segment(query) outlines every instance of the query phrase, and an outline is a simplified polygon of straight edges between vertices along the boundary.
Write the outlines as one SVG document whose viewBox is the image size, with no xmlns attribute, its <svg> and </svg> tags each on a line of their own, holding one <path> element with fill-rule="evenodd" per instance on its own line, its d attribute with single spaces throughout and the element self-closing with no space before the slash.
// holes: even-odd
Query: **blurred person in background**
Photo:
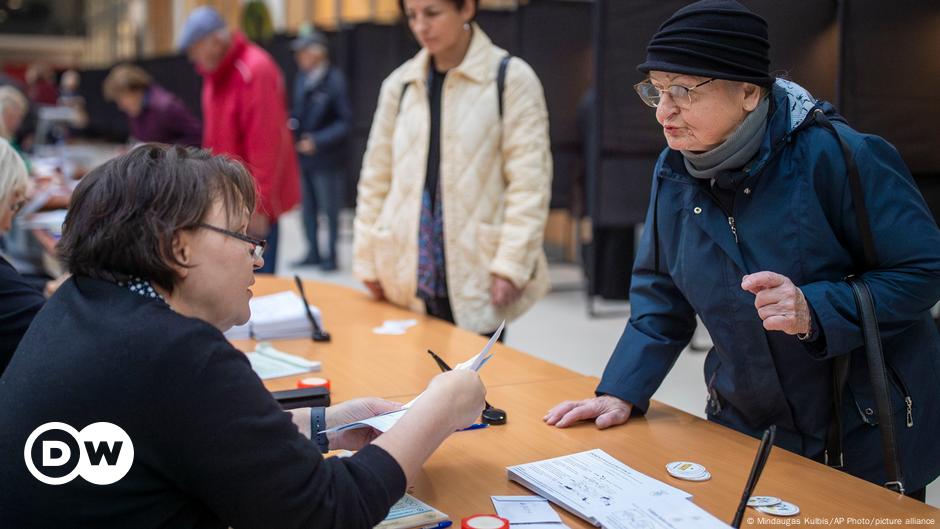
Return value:
<svg viewBox="0 0 940 529">
<path fill-rule="evenodd" d="M 45 301 L 43 295 L 22 277 L 0 252 L 0 374 L 1 376 L 20 341 L 34 317 Z M 7 140 L 0 138 L 0 235 L 7 233 L 12 227 L 13 218 L 25 204 L 28 181 L 26 168 L 22 160 Z"/>
<path fill-rule="evenodd" d="M 411 30 L 423 49 L 385 79 L 382 85 L 359 181 L 354 238 L 354 271 L 375 297 L 436 316 L 478 333 L 489 333 L 502 321 L 517 318 L 549 290 L 549 283 L 542 239 L 548 215 L 552 170 L 547 109 L 540 81 L 529 65 L 517 57 L 504 63 L 507 52 L 495 46 L 475 21 L 476 0 L 406 0 L 398 2 Z M 500 93 L 497 80 L 505 64 L 505 85 Z"/>
<path fill-rule="evenodd" d="M 19 147 L 15 143 L 16 134 L 20 127 L 30 107 L 28 98 L 18 89 L 11 85 L 0 86 L 0 138 L 7 140 L 19 151 Z"/>
<path fill-rule="evenodd" d="M 25 77 L 27 85 L 27 96 L 33 103 L 47 105 L 55 105 L 58 98 L 58 92 L 54 80 L 53 70 L 47 65 L 40 63 L 35 63 L 27 69 Z"/>
<path fill-rule="evenodd" d="M 75 112 L 75 118 L 70 124 L 70 129 L 67 133 L 68 136 L 78 130 L 86 128 L 89 122 L 86 106 L 85 98 L 80 93 L 81 77 L 77 70 L 72 69 L 64 71 L 60 79 L 58 105 L 72 108 Z"/>
<path fill-rule="evenodd" d="M 177 47 L 185 52 L 202 78 L 203 146 L 218 154 L 228 154 L 245 163 L 254 176 L 260 193 L 257 210 L 253 212 L 248 230 L 249 235 L 268 240 L 267 253 L 269 257 L 259 272 L 274 273 L 277 256 L 278 222 L 280 215 L 294 207 L 300 200 L 299 174 L 293 136 L 288 127 L 286 87 L 282 73 L 270 55 L 239 32 L 229 29 L 217 11 L 207 5 L 194 9 L 184 24 Z"/>
<path fill-rule="evenodd" d="M 115 102 L 119 109 L 128 116 L 132 140 L 139 142 L 155 142 L 199 147 L 202 140 L 202 129 L 200 121 L 194 116 L 180 99 L 153 81 L 150 75 L 140 68 L 129 64 L 122 64 L 113 68 L 103 82 L 103 93 L 106 100 Z"/>
<path fill-rule="evenodd" d="M 341 71 L 330 64 L 327 38 L 321 33 L 315 31 L 295 40 L 292 44 L 298 69 L 293 95 L 292 121 L 302 173 L 303 217 L 308 246 L 307 256 L 297 265 L 319 265 L 322 270 L 331 271 L 337 268 L 336 250 L 339 227 L 339 212 L 343 204 L 345 185 L 345 159 L 351 126 L 352 112 L 347 91 L 346 81 Z M 327 252 L 321 252 L 318 242 L 318 217 L 320 212 L 325 213 L 328 224 Z"/>
</svg>

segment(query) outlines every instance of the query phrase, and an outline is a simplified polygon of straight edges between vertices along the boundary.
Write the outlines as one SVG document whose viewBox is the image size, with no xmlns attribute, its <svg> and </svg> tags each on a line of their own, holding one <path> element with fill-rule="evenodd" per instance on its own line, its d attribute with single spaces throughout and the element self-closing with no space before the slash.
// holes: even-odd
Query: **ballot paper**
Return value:
<svg viewBox="0 0 940 529">
<path fill-rule="evenodd" d="M 422 392 L 419 396 L 402 406 L 400 410 L 379 415 L 360 421 L 334 427 L 323 431 L 323 433 L 337 432 L 352 429 L 370 427 L 375 429 L 384 433 L 394 426 L 401 417 L 424 393 Z M 464 362 L 458 365 L 453 369 L 469 369 L 477 371 L 493 356 L 489 352 L 499 337 L 505 325 L 505 321 L 503 321 L 481 352 Z"/>
<path fill-rule="evenodd" d="M 224 333 L 230 340 L 251 338 L 261 340 L 299 338 L 310 338 L 312 334 L 312 326 L 307 316 L 303 301 L 298 294 L 292 291 L 285 291 L 274 294 L 252 298 L 249 302 L 251 315 L 249 320 L 246 324 L 234 327 Z M 318 308 L 311 304 L 310 309 L 319 326 L 323 328 L 323 320 Z"/>
<path fill-rule="evenodd" d="M 716 518 L 689 500 L 676 496 L 638 496 L 634 497 L 619 497 L 612 503 L 601 508 L 596 514 L 603 529 L 728 529 L 729 525 Z"/>
<path fill-rule="evenodd" d="M 252 368 L 262 380 L 295 375 L 308 372 L 319 371 L 321 367 L 321 362 L 309 360 L 304 358 L 277 350 L 269 342 L 260 342 L 256 347 L 255 351 L 246 354 L 251 364 Z"/>
<path fill-rule="evenodd" d="M 688 500 L 692 495 L 642 473 L 622 463 L 602 450 L 596 449 L 551 459 L 508 467 L 508 477 L 581 518 L 596 526 L 600 526 L 600 517 L 611 505 L 619 505 L 618 500 L 629 498 L 657 498 L 667 496 Z"/>
<path fill-rule="evenodd" d="M 569 529 L 563 522 L 547 500 L 538 496 L 492 496 L 492 501 L 497 515 L 508 520 L 512 529 Z"/>
<path fill-rule="evenodd" d="M 496 330 L 480 353 L 454 367 L 453 370 L 464 370 L 469 369 L 477 372 L 492 356 L 489 352 L 498 340 L 505 326 L 505 320 L 503 320 L 497 330 Z M 423 396 L 423 392 L 404 405 L 403 408 L 409 408 L 419 399 Z"/>
</svg>

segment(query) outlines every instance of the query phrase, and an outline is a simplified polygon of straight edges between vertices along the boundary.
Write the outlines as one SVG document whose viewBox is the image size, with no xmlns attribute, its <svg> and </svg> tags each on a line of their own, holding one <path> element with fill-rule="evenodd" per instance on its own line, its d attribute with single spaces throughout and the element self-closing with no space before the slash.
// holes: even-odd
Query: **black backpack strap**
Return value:
<svg viewBox="0 0 940 529">
<path fill-rule="evenodd" d="M 400 94 L 398 103 L 398 107 L 396 111 L 396 118 L 400 113 L 403 101 L 409 87 L 411 83 L 405 82 L 407 83 L 403 83 L 402 89 Z"/>
<path fill-rule="evenodd" d="M 509 63 L 512 57 L 511 55 L 507 54 L 500 61 L 498 68 L 496 80 L 496 84 L 498 95 L 498 103 L 499 115 L 502 120 L 503 114 L 503 95 L 505 84 L 506 75 Z"/>
</svg>

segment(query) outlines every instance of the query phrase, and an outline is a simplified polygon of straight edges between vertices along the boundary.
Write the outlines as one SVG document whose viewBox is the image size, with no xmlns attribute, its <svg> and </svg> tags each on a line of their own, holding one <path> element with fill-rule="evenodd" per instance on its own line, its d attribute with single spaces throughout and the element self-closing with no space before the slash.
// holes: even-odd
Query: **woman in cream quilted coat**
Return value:
<svg viewBox="0 0 940 529">
<path fill-rule="evenodd" d="M 355 222 L 353 271 L 376 297 L 454 322 L 462 328 L 482 333 L 493 331 L 501 320 L 517 318 L 550 288 L 542 239 L 548 212 L 552 171 L 547 112 L 541 84 L 530 66 L 516 57 L 508 60 L 502 96 L 497 92 L 497 73 L 506 51 L 496 47 L 473 20 L 476 10 L 475 0 L 399 0 L 410 27 L 423 49 L 388 76 L 382 85 L 360 176 Z"/>
</svg>

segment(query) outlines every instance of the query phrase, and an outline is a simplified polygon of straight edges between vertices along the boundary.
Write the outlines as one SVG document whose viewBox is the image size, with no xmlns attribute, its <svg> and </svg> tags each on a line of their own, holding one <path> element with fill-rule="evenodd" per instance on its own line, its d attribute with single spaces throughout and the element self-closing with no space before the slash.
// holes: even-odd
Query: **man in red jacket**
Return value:
<svg viewBox="0 0 940 529">
<path fill-rule="evenodd" d="M 248 229 L 250 236 L 267 239 L 265 265 L 258 271 L 274 273 L 277 252 L 277 221 L 279 216 L 297 205 L 300 195 L 298 166 L 291 133 L 287 126 L 286 89 L 282 73 L 270 55 L 239 32 L 230 30 L 217 11 L 206 5 L 193 10 L 184 24 L 178 44 L 202 76 L 203 146 L 217 153 L 226 153 L 243 161 L 253 174 L 260 196 L 259 206 L 252 216 Z"/>
</svg>

